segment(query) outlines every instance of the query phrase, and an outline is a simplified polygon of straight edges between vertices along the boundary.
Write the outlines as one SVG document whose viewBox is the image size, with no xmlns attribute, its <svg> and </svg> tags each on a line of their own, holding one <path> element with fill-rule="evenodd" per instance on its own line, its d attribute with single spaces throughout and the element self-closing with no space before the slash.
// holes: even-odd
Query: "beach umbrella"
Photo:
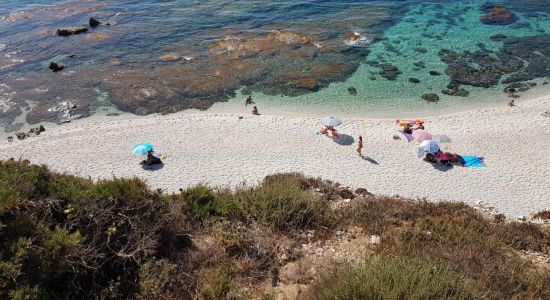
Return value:
<svg viewBox="0 0 550 300">
<path fill-rule="evenodd" d="M 437 142 L 429 140 L 424 140 L 420 145 L 419 149 L 420 149 L 425 152 L 434 154 L 440 150 L 439 144 Z"/>
<path fill-rule="evenodd" d="M 328 127 L 331 127 L 338 126 L 342 124 L 342 122 L 339 118 L 332 116 L 328 116 L 322 119 L 323 126 L 324 125 Z"/>
<path fill-rule="evenodd" d="M 142 144 L 135 145 L 132 149 L 132 153 L 138 155 L 143 155 L 147 153 L 149 151 L 153 150 L 153 145 L 152 145 L 149 143 L 140 143 Z"/>
<path fill-rule="evenodd" d="M 421 142 L 423 141 L 432 140 L 432 135 L 428 132 L 424 130 L 420 129 L 417 129 L 413 131 L 412 135 L 414 140 Z"/>
<path fill-rule="evenodd" d="M 448 136 L 444 135 L 437 134 L 433 136 L 432 140 L 433 140 L 439 143 L 450 143 L 451 141 L 451 140 Z"/>
</svg>

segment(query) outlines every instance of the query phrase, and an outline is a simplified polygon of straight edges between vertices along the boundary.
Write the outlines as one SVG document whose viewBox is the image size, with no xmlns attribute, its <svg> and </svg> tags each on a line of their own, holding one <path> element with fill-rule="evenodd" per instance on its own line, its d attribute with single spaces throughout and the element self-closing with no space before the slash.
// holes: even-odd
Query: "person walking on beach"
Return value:
<svg viewBox="0 0 550 300">
<path fill-rule="evenodd" d="M 363 141 L 362 136 L 359 136 L 357 148 L 356 150 L 359 155 L 360 156 L 362 157 Z"/>
<path fill-rule="evenodd" d="M 255 104 L 252 99 L 251 95 L 250 95 L 246 98 L 245 102 L 245 106 L 246 106 L 250 105 Z"/>
</svg>

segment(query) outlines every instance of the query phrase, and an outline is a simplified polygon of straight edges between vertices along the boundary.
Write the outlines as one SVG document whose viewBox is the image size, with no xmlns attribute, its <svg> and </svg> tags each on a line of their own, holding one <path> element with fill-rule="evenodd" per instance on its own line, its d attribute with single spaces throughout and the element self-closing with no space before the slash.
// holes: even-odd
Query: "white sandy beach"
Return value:
<svg viewBox="0 0 550 300">
<path fill-rule="evenodd" d="M 216 186 L 236 185 L 243 182 L 254 184 L 267 175 L 279 172 L 298 172 L 336 181 L 352 187 L 363 187 L 376 194 L 440 200 L 460 200 L 474 205 L 482 201 L 510 216 L 527 215 L 535 211 L 550 208 L 550 118 L 540 115 L 550 108 L 550 97 L 521 102 L 516 108 L 502 106 L 435 117 L 426 118 L 426 129 L 434 134 L 447 134 L 453 141 L 443 145 L 443 149 L 463 155 L 485 156 L 486 168 L 471 168 L 455 167 L 445 172 L 436 169 L 417 157 L 416 146 L 403 140 L 392 140 L 397 128 L 393 120 L 369 119 L 346 120 L 338 132 L 355 138 L 362 134 L 365 146 L 363 152 L 370 159 L 362 159 L 355 152 L 356 145 L 340 145 L 325 137 L 314 134 L 320 126 L 320 119 L 269 115 L 253 116 L 243 107 L 243 119 L 239 119 L 237 114 L 191 113 L 180 113 L 164 116 L 139 117 L 127 115 L 115 117 L 95 117 L 60 126 L 49 125 L 42 135 L 7 144 L 4 134 L 0 146 L 0 159 L 17 158 L 28 159 L 35 163 L 48 165 L 51 169 L 94 178 L 130 177 L 135 176 L 145 179 L 152 188 L 161 188 L 173 193 L 182 187 L 204 183 Z M 143 141 L 154 143 L 157 152 L 167 155 L 164 168 L 156 171 L 144 171 L 138 163 L 142 159 L 129 153 L 132 146 Z"/>
</svg>

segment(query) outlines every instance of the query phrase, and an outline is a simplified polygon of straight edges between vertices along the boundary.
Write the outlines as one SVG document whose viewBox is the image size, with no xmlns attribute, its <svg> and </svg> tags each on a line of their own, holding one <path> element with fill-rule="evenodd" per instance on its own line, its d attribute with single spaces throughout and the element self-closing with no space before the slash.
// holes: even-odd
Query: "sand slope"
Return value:
<svg viewBox="0 0 550 300">
<path fill-rule="evenodd" d="M 347 120 L 339 132 L 355 139 L 362 134 L 364 138 L 364 153 L 369 159 L 363 159 L 355 154 L 355 144 L 340 145 L 325 137 L 313 133 L 320 127 L 318 118 L 244 115 L 243 120 L 234 114 L 197 114 L 181 113 L 164 116 L 136 117 L 132 116 L 96 117 L 60 126 L 50 126 L 43 135 L 8 145 L 4 138 L 0 145 L 0 159 L 19 157 L 50 166 L 54 170 L 95 178 L 127 177 L 136 176 L 143 178 L 154 188 L 160 187 L 170 192 L 176 191 L 181 187 L 203 183 L 234 186 L 245 181 L 251 185 L 269 174 L 277 172 L 299 172 L 337 181 L 353 187 L 364 187 L 373 193 L 439 200 L 461 200 L 473 204 L 484 201 L 508 215 L 528 214 L 536 210 L 550 209 L 550 119 L 540 114 L 550 108 L 550 98 L 527 101 L 515 108 L 503 107 L 464 112 L 427 119 L 426 128 L 429 132 L 447 134 L 453 141 L 443 148 L 460 154 L 485 156 L 488 168 L 456 168 L 444 172 L 417 158 L 416 146 L 403 140 L 396 141 L 391 138 L 397 129 L 391 120 Z M 144 171 L 138 164 L 140 158 L 130 154 L 131 146 L 142 141 L 150 141 L 157 147 L 157 151 L 167 155 L 164 168 L 156 171 Z"/>
</svg>

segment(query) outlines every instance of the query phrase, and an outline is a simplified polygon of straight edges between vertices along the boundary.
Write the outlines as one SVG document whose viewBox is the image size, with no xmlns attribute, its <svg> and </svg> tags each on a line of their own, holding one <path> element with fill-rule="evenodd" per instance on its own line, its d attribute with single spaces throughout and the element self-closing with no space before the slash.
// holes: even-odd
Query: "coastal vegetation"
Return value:
<svg viewBox="0 0 550 300">
<path fill-rule="evenodd" d="M 377 197 L 362 189 L 352 190 L 332 182 L 295 174 L 279 174 L 267 177 L 256 186 L 241 186 L 231 190 L 202 186 L 191 187 L 175 194 L 149 189 L 142 180 L 117 178 L 98 181 L 52 172 L 45 166 L 32 165 L 27 161 L 0 161 L 0 298 L 23 299 L 91 298 L 186 299 L 220 299 L 297 297 L 313 299 L 550 299 L 550 227 L 542 223 L 509 221 L 502 215 L 488 216 L 464 203 L 415 201 L 394 197 Z M 345 252 L 341 245 L 351 245 Z"/>
</svg>

